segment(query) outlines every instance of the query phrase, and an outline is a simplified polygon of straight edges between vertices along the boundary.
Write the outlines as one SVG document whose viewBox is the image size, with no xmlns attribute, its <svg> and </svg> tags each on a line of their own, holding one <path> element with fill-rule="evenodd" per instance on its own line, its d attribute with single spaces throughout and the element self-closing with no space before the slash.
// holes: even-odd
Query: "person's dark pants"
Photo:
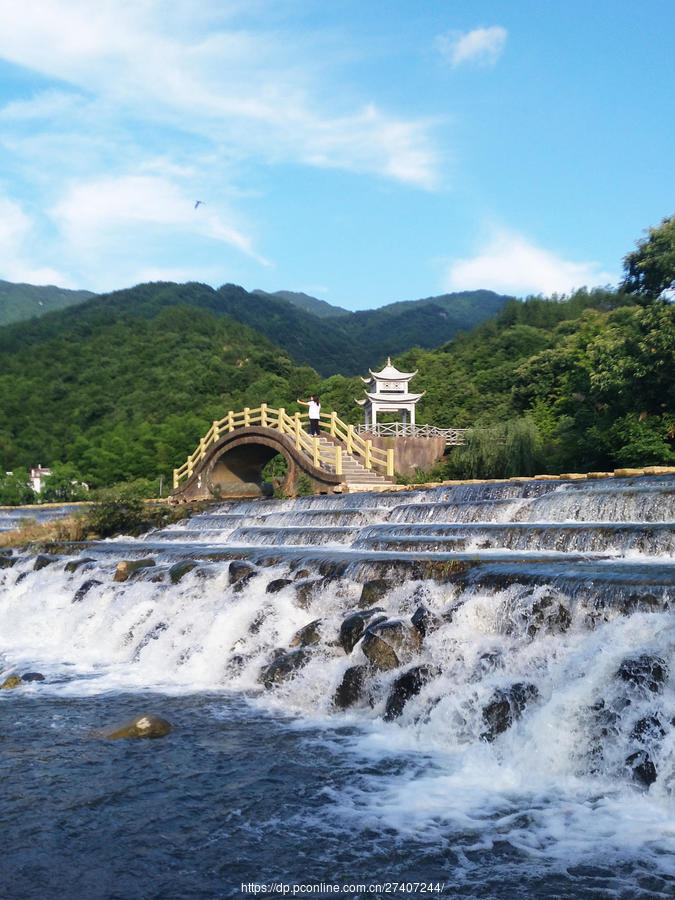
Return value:
<svg viewBox="0 0 675 900">
<path fill-rule="evenodd" d="M 319 419 L 309 419 L 309 431 L 310 435 L 315 436 L 319 435 Z"/>
</svg>

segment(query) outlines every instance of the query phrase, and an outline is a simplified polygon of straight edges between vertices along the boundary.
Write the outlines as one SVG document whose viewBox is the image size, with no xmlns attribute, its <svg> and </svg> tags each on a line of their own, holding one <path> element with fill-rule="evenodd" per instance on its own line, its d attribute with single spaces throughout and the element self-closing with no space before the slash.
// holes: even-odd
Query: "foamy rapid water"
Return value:
<svg viewBox="0 0 675 900">
<path fill-rule="evenodd" d="M 675 891 L 675 645 L 672 478 L 644 478 L 605 483 L 516 483 L 446 487 L 407 494 L 309 498 L 285 502 L 228 503 L 160 533 L 87 545 L 45 559 L 16 554 L 0 572 L 0 676 L 38 672 L 45 677 L 0 694 L 0 761 L 9 799 L 6 826 L 19 843 L 6 862 L 17 896 L 218 896 L 242 896 L 245 883 L 276 883 L 289 889 L 336 882 L 355 896 L 372 896 L 374 885 L 403 880 L 430 885 L 427 897 L 670 897 Z M 87 737 L 91 729 L 146 709 L 170 718 L 175 732 L 158 742 L 100 742 Z M 367 625 L 404 629 L 393 669 L 374 666 L 362 631 L 349 653 L 344 648 L 344 622 L 359 613 Z M 123 583 L 113 580 L 120 559 L 154 561 Z M 76 875 L 86 859 L 106 875 L 101 881 Z M 345 704 L 345 685 L 356 671 L 361 680 Z M 289 666 L 272 679 L 270 667 L 283 656 Z M 237 560 L 249 565 L 246 576 L 235 581 Z"/>
</svg>

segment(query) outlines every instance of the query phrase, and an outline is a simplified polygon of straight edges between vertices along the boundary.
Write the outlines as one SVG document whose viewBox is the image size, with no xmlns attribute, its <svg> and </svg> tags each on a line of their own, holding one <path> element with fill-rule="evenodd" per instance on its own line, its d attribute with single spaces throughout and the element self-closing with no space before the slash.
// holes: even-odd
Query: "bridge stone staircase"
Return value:
<svg viewBox="0 0 675 900">
<path fill-rule="evenodd" d="M 342 459 L 342 483 L 344 492 L 370 491 L 387 490 L 394 481 L 394 477 L 381 474 L 373 469 L 368 469 L 356 458 L 343 450 Z M 325 451 L 334 447 L 337 441 L 322 434 L 318 439 L 321 450 Z"/>
</svg>

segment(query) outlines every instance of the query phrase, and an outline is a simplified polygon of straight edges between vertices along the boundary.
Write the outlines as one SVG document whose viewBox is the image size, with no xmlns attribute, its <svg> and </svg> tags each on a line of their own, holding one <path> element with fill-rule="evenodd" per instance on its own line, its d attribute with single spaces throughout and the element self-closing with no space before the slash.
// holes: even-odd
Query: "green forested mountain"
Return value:
<svg viewBox="0 0 675 900">
<path fill-rule="evenodd" d="M 337 372 L 344 374 L 367 374 L 369 368 L 383 363 L 385 359 L 416 345 L 427 348 L 438 346 L 452 337 L 460 330 L 467 330 L 497 312 L 509 298 L 489 291 L 474 291 L 443 295 L 422 300 L 393 303 L 378 309 L 318 316 L 303 309 L 283 296 L 255 292 L 251 294 L 234 285 L 225 285 L 217 292 L 222 301 L 223 311 L 265 335 L 285 349 L 296 362 L 310 365 L 325 377 Z"/>
<path fill-rule="evenodd" d="M 222 417 L 228 409 L 259 405 L 262 400 L 279 406 L 306 392 L 317 377 L 313 370 L 296 366 L 287 354 L 245 326 L 207 308 L 216 292 L 198 285 L 148 285 L 106 297 L 98 297 L 78 307 L 0 329 L 0 466 L 2 471 L 39 464 L 72 463 L 84 480 L 94 486 L 162 475 L 166 485 L 173 467 L 182 463 L 214 419 Z"/>
<path fill-rule="evenodd" d="M 0 325 L 21 321 L 72 305 L 78 304 L 95 295 L 91 292 L 82 290 L 68 290 L 53 286 L 36 286 L 28 284 L 16 284 L 0 280 Z"/>
<path fill-rule="evenodd" d="M 312 297 L 302 292 L 284 291 L 278 291 L 271 293 L 259 290 L 255 290 L 251 293 L 279 298 L 290 302 L 306 312 L 312 313 L 320 318 L 345 315 L 350 315 L 349 311 L 341 307 L 335 306 L 330 304 L 325 301 Z"/>
<path fill-rule="evenodd" d="M 295 398 L 318 391 L 325 411 L 336 410 L 343 420 L 359 422 L 363 412 L 353 401 L 364 394 L 360 377 L 337 374 L 324 377 L 228 314 L 250 304 L 250 318 L 267 317 L 267 329 L 286 337 L 309 319 L 315 331 L 315 352 L 336 353 L 346 335 L 324 324 L 356 319 L 365 338 L 379 328 L 383 342 L 398 316 L 409 343 L 393 360 L 402 370 L 419 370 L 412 389 L 427 392 L 418 406 L 417 422 L 472 429 L 467 447 L 451 451 L 438 475 L 483 477 L 612 469 L 621 466 L 675 463 L 675 307 L 667 299 L 675 287 L 675 219 L 670 219 L 625 260 L 628 274 L 622 290 L 581 290 L 568 298 L 509 300 L 495 315 L 437 348 L 414 346 L 413 332 L 404 329 L 409 303 L 333 319 L 320 319 L 296 308 L 290 316 L 288 300 L 252 295 L 233 285 L 216 291 L 204 285 L 149 284 L 91 299 L 78 306 L 0 328 L 0 472 L 40 464 L 69 464 L 69 472 L 95 486 L 151 478 L 154 492 L 160 475 L 168 485 L 172 468 L 182 463 L 214 420 L 234 409 L 266 403 L 296 411 Z M 411 306 L 434 320 L 444 309 L 438 297 Z M 666 253 L 653 254 L 666 235 Z M 370 365 L 381 362 L 373 353 Z"/>
<path fill-rule="evenodd" d="M 216 291 L 205 285 L 172 285 L 160 283 L 148 286 L 143 285 L 102 297 L 114 297 L 116 303 L 147 308 L 147 304 L 159 302 L 148 297 L 148 291 L 166 297 L 173 290 L 181 295 L 182 301 L 232 318 L 249 326 L 286 350 L 297 363 L 309 365 L 326 376 L 339 372 L 345 374 L 367 373 L 369 367 L 382 363 L 386 357 L 403 351 L 414 345 L 425 347 L 438 346 L 452 337 L 459 330 L 466 330 L 499 310 L 507 298 L 488 291 L 467 292 L 393 304 L 378 309 L 353 313 L 303 294 L 284 291 L 269 295 L 261 291 L 248 292 L 237 285 L 227 284 Z M 32 290 L 35 299 L 32 306 L 24 299 L 20 318 L 24 319 L 47 312 L 47 303 L 66 305 L 77 303 L 96 296 L 85 292 L 62 292 L 63 300 L 39 300 L 40 291 L 57 289 L 32 288 L 28 285 L 8 285 L 8 296 L 27 298 Z M 89 310 L 82 310 L 86 320 L 90 315 Z M 2 299 L 2 285 L 0 281 L 0 304 Z"/>
</svg>

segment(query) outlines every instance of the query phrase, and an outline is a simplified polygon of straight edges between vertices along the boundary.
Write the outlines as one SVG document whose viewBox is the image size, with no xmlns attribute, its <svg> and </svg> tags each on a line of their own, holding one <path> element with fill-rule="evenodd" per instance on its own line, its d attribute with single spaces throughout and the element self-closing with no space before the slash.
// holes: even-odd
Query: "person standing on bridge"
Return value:
<svg viewBox="0 0 675 900">
<path fill-rule="evenodd" d="M 308 407 L 309 425 L 309 434 L 313 436 L 319 436 L 319 426 L 321 411 L 321 407 L 318 396 L 312 394 L 308 402 L 297 399 L 298 404 Z"/>
</svg>

